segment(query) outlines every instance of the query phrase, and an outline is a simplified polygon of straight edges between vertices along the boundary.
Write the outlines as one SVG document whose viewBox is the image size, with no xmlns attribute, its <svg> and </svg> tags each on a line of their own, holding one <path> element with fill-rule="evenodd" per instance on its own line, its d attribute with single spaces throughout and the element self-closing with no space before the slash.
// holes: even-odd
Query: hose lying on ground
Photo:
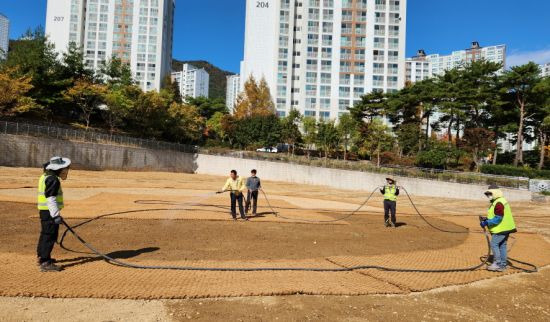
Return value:
<svg viewBox="0 0 550 322">
<path fill-rule="evenodd" d="M 133 264 L 119 260 L 99 251 L 75 232 L 74 228 L 78 227 L 95 220 L 108 216 L 119 214 L 143 211 L 153 211 L 152 210 L 138 210 L 115 213 L 100 216 L 85 221 L 72 227 L 64 221 L 63 223 L 66 228 L 59 243 L 61 247 L 69 251 L 75 252 L 63 246 L 63 240 L 69 231 L 74 237 L 94 254 L 103 258 L 110 263 L 116 265 L 129 268 L 142 269 L 169 270 L 196 271 L 215 271 L 240 272 L 244 271 L 248 272 L 255 271 L 299 271 L 322 272 L 346 272 L 358 270 L 373 269 L 384 271 L 397 272 L 436 273 L 463 272 L 476 270 L 486 265 L 491 253 L 489 234 L 484 229 L 487 248 L 487 255 L 481 257 L 481 263 L 473 266 L 461 268 L 437 269 L 424 269 L 396 268 L 377 265 L 364 265 L 348 267 L 332 268 L 291 267 L 253 267 L 245 268 L 223 267 L 204 267 L 182 266 L 167 266 L 145 265 Z M 519 270 L 530 273 L 539 271 L 535 265 L 510 258 L 507 259 L 511 262 L 515 262 L 533 268 L 529 269 L 518 267 L 512 264 L 510 266 Z M 374 190 L 360 207 L 344 217 L 334 220 L 335 221 L 347 218 L 358 212 L 370 199 L 376 190 Z M 414 206 L 418 214 L 433 228 L 445 232 L 457 233 L 450 231 L 446 231 L 438 228 L 429 223 Z M 276 213 L 269 203 L 267 196 L 263 190 L 262 191 L 268 204 L 274 213 Z M 178 209 L 153 209 L 156 211 L 173 211 Z M 406 191 L 411 204 L 412 200 Z"/>
</svg>

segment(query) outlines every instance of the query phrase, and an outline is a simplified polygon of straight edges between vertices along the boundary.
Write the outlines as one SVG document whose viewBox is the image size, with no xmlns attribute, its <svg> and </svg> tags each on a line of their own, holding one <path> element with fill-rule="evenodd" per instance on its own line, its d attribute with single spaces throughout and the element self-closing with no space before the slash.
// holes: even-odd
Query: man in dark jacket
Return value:
<svg viewBox="0 0 550 322">
<path fill-rule="evenodd" d="M 252 213 L 254 216 L 257 215 L 257 203 L 259 191 L 261 189 L 261 185 L 260 178 L 256 177 L 257 172 L 254 168 L 251 172 L 251 177 L 248 178 L 246 182 L 246 187 L 248 190 L 246 206 L 245 213 L 246 211 L 247 215 L 252 202 Z"/>
<path fill-rule="evenodd" d="M 55 260 L 50 256 L 58 236 L 59 226 L 63 221 L 60 212 L 64 207 L 63 191 L 61 187 L 61 180 L 66 180 L 68 175 L 71 160 L 67 158 L 53 157 L 49 162 L 44 165 L 44 172 L 39 180 L 37 205 L 41 222 L 41 230 L 37 248 L 37 259 L 41 272 L 54 272 L 63 270 L 54 264 Z"/>
</svg>

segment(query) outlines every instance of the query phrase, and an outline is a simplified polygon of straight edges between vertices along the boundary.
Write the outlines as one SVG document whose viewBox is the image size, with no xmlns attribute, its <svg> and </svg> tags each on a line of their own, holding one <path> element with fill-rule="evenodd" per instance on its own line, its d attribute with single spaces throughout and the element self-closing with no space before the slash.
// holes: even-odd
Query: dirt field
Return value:
<svg viewBox="0 0 550 322">
<path fill-rule="evenodd" d="M 545 269 L 535 274 L 518 274 L 520 270 L 510 269 L 504 274 L 489 273 L 483 270 L 458 273 L 428 273 L 390 272 L 370 269 L 342 272 L 279 271 L 275 272 L 235 272 L 139 270 L 114 266 L 91 254 L 70 235 L 65 240 L 66 251 L 57 247 L 53 253 L 66 270 L 56 274 L 40 274 L 35 263 L 35 251 L 39 228 L 35 204 L 38 169 L 0 168 L 0 242 L 0 316 L 0 320 L 140 320 L 144 321 L 201 319 L 208 320 L 393 320 L 397 318 L 411 320 L 549 320 L 550 271 Z M 367 265 L 376 265 L 395 268 L 440 269 L 475 266 L 487 251 L 484 236 L 477 225 L 477 216 L 484 213 L 488 205 L 481 195 L 479 202 L 412 197 L 432 226 L 452 233 L 436 230 L 419 217 L 404 196 L 400 197 L 398 209 L 400 226 L 394 230 L 382 227 L 381 198 L 379 192 L 355 215 L 340 221 L 363 202 L 370 192 L 326 190 L 326 188 L 274 182 L 263 182 L 272 208 L 262 197 L 258 216 L 247 222 L 230 220 L 227 195 L 214 195 L 226 179 L 220 177 L 163 173 L 97 172 L 73 171 L 64 185 L 66 204 L 63 215 L 73 225 L 98 216 L 104 216 L 77 228 L 78 233 L 100 250 L 119 260 L 145 265 L 242 268 L 275 267 L 340 268 Z M 548 205 L 517 203 L 513 207 L 520 231 L 513 242 L 510 256 L 542 267 L 550 264 L 550 217 Z"/>
</svg>

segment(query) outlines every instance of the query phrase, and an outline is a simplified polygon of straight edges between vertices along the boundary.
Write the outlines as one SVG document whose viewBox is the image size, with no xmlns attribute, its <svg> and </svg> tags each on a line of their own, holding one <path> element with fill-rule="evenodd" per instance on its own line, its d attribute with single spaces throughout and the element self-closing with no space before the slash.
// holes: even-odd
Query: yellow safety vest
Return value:
<svg viewBox="0 0 550 322">
<path fill-rule="evenodd" d="M 48 210 L 47 199 L 45 195 L 46 186 L 45 184 L 46 178 L 50 176 L 51 175 L 45 173 L 40 177 L 38 185 L 38 198 L 37 202 L 38 206 L 37 208 L 40 210 Z M 61 209 L 64 207 L 63 192 L 60 185 L 60 187 L 56 198 L 58 208 Z"/>
<path fill-rule="evenodd" d="M 502 221 L 497 225 L 489 227 L 489 231 L 493 234 L 496 234 L 504 232 L 516 232 L 516 227 L 511 208 L 506 199 L 501 197 L 493 201 L 488 211 L 487 217 L 489 220 L 495 217 L 494 211 L 497 203 L 502 203 L 504 206 L 504 215 Z"/>
<path fill-rule="evenodd" d="M 391 201 L 395 201 L 397 200 L 397 196 L 396 193 L 397 187 L 395 186 L 385 186 L 384 189 L 384 199 L 387 200 Z"/>
</svg>

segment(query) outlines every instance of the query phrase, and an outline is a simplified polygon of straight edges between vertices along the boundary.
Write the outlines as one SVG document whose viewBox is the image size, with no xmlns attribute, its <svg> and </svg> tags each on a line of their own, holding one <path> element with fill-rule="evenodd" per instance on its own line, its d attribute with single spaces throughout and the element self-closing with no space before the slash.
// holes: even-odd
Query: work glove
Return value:
<svg viewBox="0 0 550 322">
<path fill-rule="evenodd" d="M 59 215 L 53 218 L 54 219 L 54 223 L 58 225 L 62 224 L 63 222 L 63 218 Z"/>
<path fill-rule="evenodd" d="M 487 227 L 488 225 L 488 221 L 486 220 L 484 220 L 480 222 L 480 227 L 483 228 Z"/>
</svg>

